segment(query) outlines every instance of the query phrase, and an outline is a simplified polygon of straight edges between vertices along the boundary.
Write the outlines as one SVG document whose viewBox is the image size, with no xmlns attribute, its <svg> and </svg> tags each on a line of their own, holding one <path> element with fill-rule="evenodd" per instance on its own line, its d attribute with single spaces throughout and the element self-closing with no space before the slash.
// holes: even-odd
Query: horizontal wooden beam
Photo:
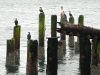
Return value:
<svg viewBox="0 0 100 75">
<path fill-rule="evenodd" d="M 74 36 L 84 37 L 85 38 L 86 37 L 90 39 L 96 39 L 100 38 L 100 29 L 92 28 L 94 27 L 83 26 L 75 24 L 68 23 L 64 24 L 60 22 L 58 22 L 56 23 L 60 23 L 58 24 L 62 27 L 61 28 L 57 28 L 56 31 L 60 33 L 63 33 L 67 35 Z"/>
</svg>

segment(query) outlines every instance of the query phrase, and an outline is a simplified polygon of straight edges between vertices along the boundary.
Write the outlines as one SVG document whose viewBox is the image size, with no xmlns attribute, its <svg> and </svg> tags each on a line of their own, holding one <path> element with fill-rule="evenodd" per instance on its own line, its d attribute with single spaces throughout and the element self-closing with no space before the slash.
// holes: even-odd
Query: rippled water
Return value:
<svg viewBox="0 0 100 75">
<path fill-rule="evenodd" d="M 75 19 L 75 23 L 77 24 L 78 20 L 77 20 L 79 15 L 84 15 L 84 25 L 87 26 L 91 26 L 95 28 L 100 28 L 99 26 L 100 18 L 100 5 L 99 7 L 100 1 L 98 0 L 0 0 L 0 75 L 25 75 L 26 73 L 26 65 L 27 47 L 27 41 L 26 36 L 29 31 L 31 32 L 32 38 L 33 39 L 38 39 L 38 18 L 39 12 L 38 10 L 40 6 L 42 7 L 45 13 L 45 15 L 46 21 L 45 19 L 46 31 L 45 36 L 48 37 L 50 37 L 50 28 L 51 16 L 52 14 L 56 14 L 58 19 L 56 20 L 60 21 L 60 10 L 61 4 L 64 8 L 64 10 L 67 15 L 69 18 L 68 11 L 72 11 L 72 13 Z M 11 39 L 13 36 L 13 32 L 14 22 L 15 18 L 18 18 L 19 24 L 20 26 L 21 24 L 21 36 L 20 59 L 20 65 L 17 72 L 15 73 L 7 73 L 5 66 L 6 58 L 6 43 L 7 39 Z M 58 75 L 79 75 L 79 58 L 79 54 L 75 54 L 74 51 L 75 50 L 70 50 L 67 45 L 66 49 L 67 48 L 65 57 L 63 61 L 57 61 L 59 62 L 58 67 Z M 45 75 L 45 73 L 46 59 L 45 59 L 43 67 L 39 67 L 39 75 Z M 45 39 L 45 49 L 47 45 L 47 39 Z M 66 42 L 68 42 L 68 37 L 65 38 L 67 38 Z M 58 35 L 59 37 L 59 32 Z M 41 70 L 42 68 L 42 72 Z"/>
</svg>

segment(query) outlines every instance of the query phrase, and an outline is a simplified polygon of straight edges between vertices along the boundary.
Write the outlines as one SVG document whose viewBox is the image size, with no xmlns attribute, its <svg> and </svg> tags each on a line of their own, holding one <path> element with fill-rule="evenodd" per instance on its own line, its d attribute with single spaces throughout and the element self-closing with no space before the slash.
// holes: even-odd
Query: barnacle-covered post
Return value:
<svg viewBox="0 0 100 75">
<path fill-rule="evenodd" d="M 20 58 L 20 38 L 21 26 L 17 25 L 18 26 L 14 26 L 14 33 L 13 37 L 15 41 L 15 60 L 16 64 L 19 64 Z"/>
<path fill-rule="evenodd" d="M 69 36 L 68 43 L 69 47 L 74 47 L 74 36 Z M 73 24 L 74 24 L 74 17 L 72 16 L 69 17 L 69 22 Z"/>
<path fill-rule="evenodd" d="M 47 64 L 46 75 L 57 75 L 57 64 L 58 66 L 57 61 L 57 54 L 58 42 L 58 38 L 56 37 L 50 37 L 52 38 L 48 38 L 48 42 L 47 51 Z"/>
<path fill-rule="evenodd" d="M 78 19 L 78 25 L 79 25 L 83 26 L 84 24 L 84 16 L 82 15 L 80 15 Z M 74 50 L 75 48 L 75 53 L 79 53 L 79 37 L 77 37 L 77 41 L 75 43 Z"/>
<path fill-rule="evenodd" d="M 27 64 L 26 68 L 27 66 L 26 71 L 26 75 L 38 75 L 38 44 L 37 40 L 32 41 L 34 40 L 28 40 L 27 43 L 28 47 L 27 48 Z"/>
<path fill-rule="evenodd" d="M 44 48 L 45 50 L 44 46 L 44 42 L 45 32 L 45 16 L 44 12 L 41 12 L 39 15 L 39 44 L 38 53 L 38 57 L 40 60 L 44 60 L 45 58 L 45 53 Z"/>
</svg>

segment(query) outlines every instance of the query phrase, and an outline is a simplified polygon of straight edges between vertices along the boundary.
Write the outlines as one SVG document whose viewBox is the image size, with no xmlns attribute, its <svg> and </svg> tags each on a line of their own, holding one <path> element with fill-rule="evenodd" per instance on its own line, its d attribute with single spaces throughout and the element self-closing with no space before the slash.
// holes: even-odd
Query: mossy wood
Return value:
<svg viewBox="0 0 100 75">
<path fill-rule="evenodd" d="M 82 15 L 80 15 L 78 19 L 78 24 L 80 25 L 84 25 L 84 16 Z"/>
<path fill-rule="evenodd" d="M 56 32 L 57 22 L 57 16 L 56 15 L 52 15 L 51 18 L 51 37 L 56 37 L 57 36 Z"/>
<path fill-rule="evenodd" d="M 28 42 L 28 46 L 27 50 L 28 48 L 27 53 L 27 71 L 26 75 L 38 75 L 38 60 L 37 62 L 38 56 L 38 44 L 37 40 L 32 41 L 34 40 L 29 40 Z"/>
<path fill-rule="evenodd" d="M 45 14 L 44 13 L 40 13 L 39 16 L 39 46 L 45 47 L 44 46 L 44 42 L 45 30 Z"/>
<path fill-rule="evenodd" d="M 14 34 L 15 46 L 15 50 L 18 49 L 20 49 L 20 38 L 21 26 L 15 26 L 14 29 Z"/>
<path fill-rule="evenodd" d="M 15 50 L 14 44 L 14 40 L 12 38 L 11 40 L 7 40 L 7 54 L 8 56 L 9 52 L 11 52 Z"/>
<path fill-rule="evenodd" d="M 70 23 L 74 24 L 74 17 L 70 17 L 69 20 Z"/>
</svg>

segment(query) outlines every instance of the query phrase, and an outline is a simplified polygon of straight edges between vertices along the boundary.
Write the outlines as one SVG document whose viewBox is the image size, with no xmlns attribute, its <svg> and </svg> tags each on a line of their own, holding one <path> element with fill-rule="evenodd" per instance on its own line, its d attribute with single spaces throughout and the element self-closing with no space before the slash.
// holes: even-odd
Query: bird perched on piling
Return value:
<svg viewBox="0 0 100 75">
<path fill-rule="evenodd" d="M 69 16 L 72 17 L 73 17 L 73 16 L 70 10 L 69 12 Z"/>
<path fill-rule="evenodd" d="M 31 36 L 30 32 L 28 32 L 27 39 L 30 40 L 31 40 Z"/>
<path fill-rule="evenodd" d="M 39 9 L 40 13 L 43 13 L 43 10 L 41 6 Z"/>
<path fill-rule="evenodd" d="M 17 27 L 18 23 L 17 17 L 14 22 Z"/>
<path fill-rule="evenodd" d="M 67 19 L 67 17 L 64 11 L 63 10 L 63 6 L 61 6 L 61 15 L 60 13 L 61 17 L 61 22 L 64 23 L 68 22 Z"/>
</svg>

